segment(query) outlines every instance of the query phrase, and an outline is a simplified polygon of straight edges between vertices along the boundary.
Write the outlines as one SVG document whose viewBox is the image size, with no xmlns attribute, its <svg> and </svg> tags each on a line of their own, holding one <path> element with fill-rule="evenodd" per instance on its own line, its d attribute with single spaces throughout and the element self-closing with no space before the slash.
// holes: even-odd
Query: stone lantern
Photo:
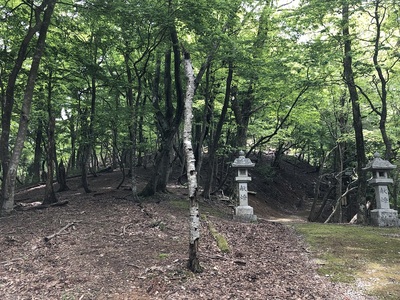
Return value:
<svg viewBox="0 0 400 300">
<path fill-rule="evenodd" d="M 392 164 L 388 161 L 381 159 L 379 153 L 375 153 L 373 160 L 369 162 L 363 170 L 372 172 L 372 178 L 368 180 L 369 184 L 374 187 L 376 203 L 376 209 L 371 210 L 371 217 L 372 225 L 379 226 L 398 226 L 399 224 L 398 212 L 396 210 L 390 209 L 389 196 L 388 185 L 393 183 L 393 180 L 388 176 L 388 172 L 396 168 L 396 165 Z"/>
<path fill-rule="evenodd" d="M 239 151 L 239 157 L 235 159 L 231 166 L 237 170 L 237 175 L 234 180 L 238 183 L 238 188 L 239 206 L 235 207 L 235 212 L 234 219 L 253 222 L 257 220 L 257 216 L 253 214 L 253 207 L 248 205 L 248 188 L 247 184 L 251 181 L 251 177 L 248 176 L 248 169 L 254 167 L 255 165 L 250 159 L 245 157 L 243 151 Z"/>
</svg>

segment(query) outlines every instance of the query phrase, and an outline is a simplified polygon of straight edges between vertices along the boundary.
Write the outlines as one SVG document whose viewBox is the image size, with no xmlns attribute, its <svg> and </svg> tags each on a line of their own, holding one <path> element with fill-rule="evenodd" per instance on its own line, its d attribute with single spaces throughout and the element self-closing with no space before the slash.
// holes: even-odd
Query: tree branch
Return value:
<svg viewBox="0 0 400 300">
<path fill-rule="evenodd" d="M 44 239 L 45 242 L 51 241 L 50 240 L 53 238 L 57 236 L 62 234 L 65 230 L 72 226 L 73 226 L 78 222 L 73 222 L 69 223 L 63 227 L 57 232 L 48 236 L 47 235 Z"/>
<path fill-rule="evenodd" d="M 251 153 L 254 149 L 260 145 L 267 143 L 275 136 L 282 127 L 286 121 L 289 117 L 292 111 L 300 99 L 303 94 L 308 90 L 309 86 L 310 85 L 305 85 L 307 86 L 303 87 L 297 96 L 293 103 L 284 117 L 280 122 L 278 122 L 274 130 L 274 132 L 267 136 L 265 136 L 261 138 L 252 146 L 251 147 L 247 154 Z"/>
</svg>

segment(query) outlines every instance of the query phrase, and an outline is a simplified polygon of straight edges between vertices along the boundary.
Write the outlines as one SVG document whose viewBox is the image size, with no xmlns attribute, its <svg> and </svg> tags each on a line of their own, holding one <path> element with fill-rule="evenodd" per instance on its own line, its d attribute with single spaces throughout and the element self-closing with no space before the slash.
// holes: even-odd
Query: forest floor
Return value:
<svg viewBox="0 0 400 300">
<path fill-rule="evenodd" d="M 43 185 L 20 189 L 16 195 L 16 200 L 22 210 L 0 218 L 0 297 L 5 300 L 24 299 L 61 299 L 65 300 L 102 299 L 296 299 L 338 299 L 359 300 L 372 298 L 364 295 L 356 287 L 333 283 L 327 278 L 318 275 L 312 255 L 304 241 L 287 222 L 306 222 L 307 200 L 307 191 L 312 185 L 312 168 L 288 163 L 282 174 L 273 180 L 265 180 L 265 174 L 254 172 L 249 188 L 255 192 L 250 194 L 250 203 L 258 217 L 258 223 L 242 223 L 231 220 L 232 210 L 221 197 L 211 202 L 200 201 L 201 216 L 200 262 L 205 271 L 199 274 L 190 273 L 186 267 L 188 255 L 188 205 L 186 188 L 176 183 L 176 177 L 172 176 L 168 194 L 160 194 L 143 200 L 140 204 L 132 201 L 127 180 L 126 186 L 116 189 L 122 177 L 120 172 L 101 173 L 88 179 L 93 193 L 85 194 L 80 185 L 79 178 L 68 179 L 70 190 L 57 194 L 59 201 L 69 201 L 65 206 L 25 210 L 28 203 L 41 200 L 44 194 Z M 210 230 L 211 226 L 228 240 L 229 252 L 222 252 L 218 247 Z M 138 173 L 139 187 L 143 187 L 150 171 L 141 169 Z"/>
</svg>

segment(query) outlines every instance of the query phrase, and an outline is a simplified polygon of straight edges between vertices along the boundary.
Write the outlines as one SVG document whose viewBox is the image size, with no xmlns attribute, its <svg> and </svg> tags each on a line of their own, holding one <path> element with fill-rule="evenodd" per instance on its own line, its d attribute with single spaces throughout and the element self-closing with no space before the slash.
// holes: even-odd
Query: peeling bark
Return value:
<svg viewBox="0 0 400 300">
<path fill-rule="evenodd" d="M 198 201 L 197 196 L 198 187 L 197 184 L 197 174 L 195 164 L 195 158 L 192 143 L 192 127 L 193 112 L 192 107 L 195 89 L 195 79 L 192 65 L 189 53 L 185 53 L 184 66 L 185 64 L 185 74 L 187 79 L 187 83 L 184 108 L 184 121 L 183 138 L 184 150 L 186 158 L 189 196 L 190 206 L 190 223 L 189 254 L 188 267 L 191 271 L 196 273 L 202 271 L 198 256 L 198 250 L 200 235 L 200 218 Z"/>
</svg>

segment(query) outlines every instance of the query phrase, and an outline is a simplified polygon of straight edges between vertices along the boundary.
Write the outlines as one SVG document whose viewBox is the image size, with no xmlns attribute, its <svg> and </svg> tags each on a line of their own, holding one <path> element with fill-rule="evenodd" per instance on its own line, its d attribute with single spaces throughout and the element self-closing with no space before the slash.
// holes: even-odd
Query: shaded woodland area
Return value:
<svg viewBox="0 0 400 300">
<path fill-rule="evenodd" d="M 127 208 L 147 215 L 145 204 L 150 198 L 157 202 L 171 194 L 171 184 L 186 187 L 189 206 L 189 269 L 195 273 L 203 271 L 199 263 L 200 229 L 208 223 L 201 219 L 201 204 L 215 205 L 225 198 L 225 209 L 235 205 L 235 190 L 231 165 L 241 149 L 256 165 L 254 182 L 264 187 L 255 193 L 262 203 L 275 203 L 279 209 L 302 210 L 309 221 L 347 223 L 356 215 L 358 224 L 368 224 L 368 209 L 374 208 L 374 198 L 367 185 L 367 174 L 362 169 L 376 151 L 394 164 L 399 160 L 399 61 L 400 30 L 399 3 L 390 0 L 356 1 L 351 0 L 327 1 L 307 0 L 303 1 L 151 0 L 15 1 L 7 0 L 0 5 L 0 63 L 1 131 L 0 147 L 1 175 L 0 211 L 3 219 L 23 223 L 34 214 L 49 214 L 53 211 L 74 211 L 72 220 L 64 219 L 61 230 L 45 233 L 50 246 L 53 239 L 80 226 L 78 215 L 87 213 L 87 199 L 99 197 L 117 211 Z M 41 186 L 33 197 L 44 212 L 24 213 L 28 207 L 15 200 L 20 191 Z M 390 188 L 392 206 L 397 209 L 399 168 L 391 174 L 395 182 Z M 111 174 L 115 175 L 113 184 L 103 183 L 108 189 L 99 193 L 92 183 Z M 131 219 L 120 225 L 124 236 L 131 225 L 141 222 Z M 44 225 L 56 230 L 57 219 L 50 218 Z M 14 239 L 11 233 L 3 238 L 12 246 Z M 99 204 L 94 217 L 102 215 Z M 120 207 L 110 199 L 122 200 Z M 4 263 L 13 268 L 13 259 Z M 244 225 L 240 230 L 252 230 Z M 28 246 L 39 247 L 31 241 Z"/>
<path fill-rule="evenodd" d="M 168 188 L 170 193 L 148 197 L 140 203 L 134 202 L 127 184 L 117 190 L 122 175 L 117 171 L 88 176 L 89 187 L 93 192 L 89 194 L 84 192 L 79 177 L 68 179 L 69 190 L 56 194 L 60 202 L 68 201 L 67 205 L 42 209 L 31 209 L 36 199 L 40 204 L 45 186 L 33 186 L 19 190 L 16 194 L 17 211 L 12 215 L 0 217 L 0 253 L 0 287 L 3 299 L 134 299 L 138 300 L 155 299 L 283 299 L 341 299 L 364 300 L 373 298 L 363 294 L 360 287 L 334 283 L 327 277 L 316 274 L 317 267 L 309 247 L 292 228 L 280 222 L 305 222 L 309 202 L 303 203 L 304 207 L 299 207 L 297 200 L 302 198 L 317 177 L 315 173 L 307 173 L 312 168 L 302 164 L 295 168 L 290 164 L 283 162 L 284 169 L 273 182 L 265 182 L 256 169 L 252 172 L 253 180 L 249 185 L 255 193 L 250 195 L 250 202 L 258 217 L 258 223 L 242 223 L 232 221 L 232 210 L 222 196 L 211 202 L 200 201 L 201 220 L 200 261 L 204 271 L 195 275 L 187 269 L 187 234 L 189 227 L 187 220 L 189 206 L 186 187 L 177 183 L 180 174 L 179 169 L 172 173 Z M 139 168 L 138 187 L 144 187 L 151 174 L 150 170 Z M 214 232 L 226 238 L 228 248 L 220 248 Z"/>
</svg>

